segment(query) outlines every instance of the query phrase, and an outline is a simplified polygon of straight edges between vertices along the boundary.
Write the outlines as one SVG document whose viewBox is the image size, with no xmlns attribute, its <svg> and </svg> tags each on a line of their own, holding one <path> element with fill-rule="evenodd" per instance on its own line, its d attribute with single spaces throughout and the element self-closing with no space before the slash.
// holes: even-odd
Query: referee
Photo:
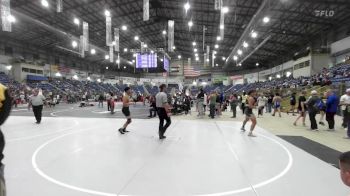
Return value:
<svg viewBox="0 0 350 196">
<path fill-rule="evenodd" d="M 160 90 L 160 91 L 156 96 L 156 104 L 158 116 L 160 121 L 159 126 L 159 139 L 164 139 L 167 137 L 163 135 L 165 133 L 167 128 L 169 127 L 171 123 L 170 114 L 170 107 L 168 103 L 167 94 L 165 93 L 166 87 L 165 83 L 159 86 Z M 166 120 L 166 123 L 164 127 L 164 124 L 164 120 Z"/>
<path fill-rule="evenodd" d="M 29 110 L 31 106 L 32 106 L 35 118 L 36 118 L 36 123 L 39 124 L 41 123 L 42 114 L 43 106 L 45 98 L 42 94 L 39 94 L 39 90 L 37 89 L 36 88 L 33 92 L 33 94 L 30 98 L 29 104 L 28 107 Z"/>
</svg>

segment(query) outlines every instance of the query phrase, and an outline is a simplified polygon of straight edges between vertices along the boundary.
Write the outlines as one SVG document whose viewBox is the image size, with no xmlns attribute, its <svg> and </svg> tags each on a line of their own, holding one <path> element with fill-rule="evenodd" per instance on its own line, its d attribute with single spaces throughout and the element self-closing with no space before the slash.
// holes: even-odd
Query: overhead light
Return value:
<svg viewBox="0 0 350 196">
<path fill-rule="evenodd" d="M 188 24 L 189 27 L 192 27 L 193 26 L 193 22 L 191 21 L 189 21 Z"/>
<path fill-rule="evenodd" d="M 217 54 L 217 50 L 216 52 L 214 49 L 213 54 Z"/>
<path fill-rule="evenodd" d="M 287 72 L 286 75 L 288 77 L 290 77 L 292 73 L 291 72 Z"/>
<path fill-rule="evenodd" d="M 211 60 L 207 59 L 205 60 L 208 62 Z"/>
<path fill-rule="evenodd" d="M 266 23 L 268 23 L 270 20 L 270 18 L 266 16 L 263 18 L 263 22 Z"/>
<path fill-rule="evenodd" d="M 256 38 L 258 36 L 257 32 L 253 31 L 251 34 L 252 39 L 253 38 Z"/>
<path fill-rule="evenodd" d="M 109 10 L 105 10 L 104 14 L 106 15 L 104 16 L 110 16 L 111 15 Z"/>
<path fill-rule="evenodd" d="M 6 66 L 7 71 L 8 70 L 11 70 L 12 69 L 12 65 L 10 65 Z"/>
<path fill-rule="evenodd" d="M 228 7 L 223 7 L 222 10 L 224 14 L 228 13 L 229 9 Z"/>
<path fill-rule="evenodd" d="M 134 57 L 138 56 L 134 53 L 133 56 Z"/>
<path fill-rule="evenodd" d="M 270 75 L 269 80 L 272 80 L 272 77 Z"/>
<path fill-rule="evenodd" d="M 238 55 L 242 55 L 243 54 L 242 50 L 238 49 L 240 50 L 237 51 Z"/>
<path fill-rule="evenodd" d="M 12 15 L 8 15 L 7 18 L 7 20 L 11 23 L 15 23 L 16 22 L 16 18 Z"/>
<path fill-rule="evenodd" d="M 153 55 L 154 51 L 153 50 L 150 51 Z"/>
<path fill-rule="evenodd" d="M 47 7 L 49 6 L 49 4 L 47 0 L 41 0 L 41 2 L 42 6 Z"/>
<path fill-rule="evenodd" d="M 92 79 L 90 77 L 86 77 L 88 78 L 86 79 L 90 81 Z"/>
<path fill-rule="evenodd" d="M 126 66 L 124 66 L 124 69 L 126 69 Z"/>
<path fill-rule="evenodd" d="M 126 31 L 127 30 L 127 26 L 125 25 L 123 25 L 122 28 L 123 31 Z"/>
<path fill-rule="evenodd" d="M 199 57 L 196 57 L 195 60 L 198 61 L 199 61 Z"/>
<path fill-rule="evenodd" d="M 108 67 L 106 67 L 106 70 L 108 70 Z"/>
<path fill-rule="evenodd" d="M 220 29 L 224 29 L 224 25 L 220 25 Z"/>
<path fill-rule="evenodd" d="M 178 55 L 178 59 L 181 59 L 181 55 Z"/>
<path fill-rule="evenodd" d="M 132 60 L 132 63 L 135 63 L 135 60 Z"/>
<path fill-rule="evenodd" d="M 233 58 L 236 62 L 238 59 L 238 57 L 237 56 L 233 56 Z"/>
<path fill-rule="evenodd" d="M 250 45 L 248 43 L 244 41 L 243 43 L 243 47 L 246 48 Z"/>
<path fill-rule="evenodd" d="M 197 52 L 198 51 L 197 48 L 194 48 L 194 52 Z"/>
<path fill-rule="evenodd" d="M 91 49 L 91 54 L 94 54 L 92 55 L 96 54 L 96 50 L 95 49 Z"/>
<path fill-rule="evenodd" d="M 196 42 L 193 42 L 192 45 L 195 46 L 196 46 Z"/>
<path fill-rule="evenodd" d="M 159 59 L 162 61 L 160 62 L 163 62 L 163 58 Z"/>
<path fill-rule="evenodd" d="M 195 81 L 194 80 L 192 84 L 194 85 L 197 85 L 197 82 Z"/>
<path fill-rule="evenodd" d="M 176 48 L 175 46 L 172 47 L 174 51 Z"/>
<path fill-rule="evenodd" d="M 116 62 L 118 64 L 120 64 L 120 59 L 117 59 Z"/>
<path fill-rule="evenodd" d="M 222 57 L 222 60 L 226 60 L 226 58 L 224 57 Z"/>
<path fill-rule="evenodd" d="M 216 59 L 216 56 L 213 56 L 213 59 Z"/>
<path fill-rule="evenodd" d="M 259 66 L 259 63 L 256 63 L 256 66 Z"/>
<path fill-rule="evenodd" d="M 55 75 L 55 76 L 60 77 L 62 76 L 58 71 Z"/>
<path fill-rule="evenodd" d="M 72 41 L 72 47 L 75 48 L 76 48 L 78 44 L 77 43 L 76 41 Z"/>
<path fill-rule="evenodd" d="M 73 20 L 74 24 L 79 25 L 80 25 L 80 20 L 78 18 L 74 18 L 74 22 Z"/>
<path fill-rule="evenodd" d="M 278 74 L 277 73 L 276 78 L 281 78 L 281 76 L 282 75 Z"/>
<path fill-rule="evenodd" d="M 112 45 L 116 45 L 116 42 L 114 41 L 113 40 Z"/>
<path fill-rule="evenodd" d="M 216 64 L 216 67 L 218 67 L 218 64 Z"/>
<path fill-rule="evenodd" d="M 149 46 L 146 44 L 145 43 L 143 47 L 146 48 Z"/>
<path fill-rule="evenodd" d="M 138 41 L 139 39 L 138 35 L 137 37 L 136 35 L 134 38 L 135 41 Z"/>
<path fill-rule="evenodd" d="M 101 80 L 102 79 L 97 79 L 97 83 L 98 81 L 100 84 Z"/>
<path fill-rule="evenodd" d="M 186 12 L 190 9 L 190 5 L 188 1 L 184 6 L 184 7 L 186 11 Z"/>
<path fill-rule="evenodd" d="M 216 49 L 220 47 L 219 46 L 217 43 L 215 46 Z"/>
<path fill-rule="evenodd" d="M 221 39 L 221 36 L 217 36 L 217 41 L 221 41 L 222 37 Z"/>
<path fill-rule="evenodd" d="M 129 50 L 126 48 L 124 48 L 124 52 L 127 52 Z"/>
<path fill-rule="evenodd" d="M 237 65 L 242 66 L 242 64 L 240 63 Z"/>
<path fill-rule="evenodd" d="M 164 29 L 162 32 L 163 35 L 166 35 L 166 31 Z"/>
<path fill-rule="evenodd" d="M 78 80 L 79 79 L 77 75 L 75 75 L 74 74 L 73 79 Z"/>
<path fill-rule="evenodd" d="M 109 59 L 109 55 L 105 55 L 105 58 L 106 60 Z"/>
<path fill-rule="evenodd" d="M 198 57 L 198 53 L 195 53 L 195 56 Z"/>
</svg>

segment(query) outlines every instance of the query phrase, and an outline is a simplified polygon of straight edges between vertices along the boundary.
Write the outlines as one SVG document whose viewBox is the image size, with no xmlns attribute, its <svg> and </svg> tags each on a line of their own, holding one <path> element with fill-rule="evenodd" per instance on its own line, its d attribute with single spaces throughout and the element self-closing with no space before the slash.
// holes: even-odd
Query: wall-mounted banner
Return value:
<svg viewBox="0 0 350 196">
<path fill-rule="evenodd" d="M 106 44 L 107 46 L 111 46 L 112 44 L 112 21 L 111 16 L 106 16 Z"/>
<path fill-rule="evenodd" d="M 220 35 L 222 41 L 224 38 L 224 18 L 225 14 L 223 9 L 221 9 L 220 14 L 220 24 L 219 28 L 220 30 Z"/>
<path fill-rule="evenodd" d="M 115 46 L 115 51 L 118 52 L 120 51 L 120 37 L 119 28 L 114 28 L 114 38 L 115 44 L 114 48 Z"/>
<path fill-rule="evenodd" d="M 57 7 L 56 10 L 59 14 L 60 13 L 63 11 L 63 0 L 57 0 L 56 5 L 57 3 Z"/>
<path fill-rule="evenodd" d="M 82 34 L 80 37 L 79 50 L 79 52 L 82 58 L 86 57 L 85 56 L 84 43 L 84 37 Z"/>
<path fill-rule="evenodd" d="M 222 6 L 223 2 L 223 0 L 215 0 L 215 10 L 220 10 Z"/>
<path fill-rule="evenodd" d="M 149 19 L 149 0 L 143 0 L 143 21 L 148 21 Z"/>
<path fill-rule="evenodd" d="M 169 52 L 173 52 L 174 50 L 174 20 L 169 20 L 168 23 L 168 50 Z"/>
<path fill-rule="evenodd" d="M 1 11 L 2 27 L 2 31 L 12 32 L 12 28 L 11 21 L 9 19 L 10 15 L 11 17 L 10 0 L 0 0 L 1 6 Z"/>
<path fill-rule="evenodd" d="M 83 24 L 83 47 L 85 51 L 89 51 L 89 27 L 88 23 L 84 21 Z"/>
<path fill-rule="evenodd" d="M 110 62 L 113 63 L 114 58 L 114 54 L 113 47 L 111 44 L 109 47 L 109 52 Z"/>
</svg>

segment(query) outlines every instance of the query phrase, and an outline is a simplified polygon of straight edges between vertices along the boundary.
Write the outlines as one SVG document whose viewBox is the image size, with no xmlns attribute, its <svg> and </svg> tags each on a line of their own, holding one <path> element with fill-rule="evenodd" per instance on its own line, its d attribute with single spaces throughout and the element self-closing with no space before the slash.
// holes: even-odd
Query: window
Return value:
<svg viewBox="0 0 350 196">
<path fill-rule="evenodd" d="M 29 72 L 29 69 L 27 68 L 22 68 L 22 72 Z"/>
<path fill-rule="evenodd" d="M 43 70 L 37 70 L 37 74 L 43 74 Z"/>
<path fill-rule="evenodd" d="M 29 72 L 32 73 L 36 73 L 37 70 L 33 69 L 30 69 Z"/>
</svg>

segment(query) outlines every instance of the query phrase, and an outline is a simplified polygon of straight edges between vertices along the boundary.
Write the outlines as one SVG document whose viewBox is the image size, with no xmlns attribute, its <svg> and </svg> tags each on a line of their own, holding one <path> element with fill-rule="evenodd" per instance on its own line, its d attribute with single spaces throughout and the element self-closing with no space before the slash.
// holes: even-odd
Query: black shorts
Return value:
<svg viewBox="0 0 350 196">
<path fill-rule="evenodd" d="M 246 107 L 245 112 L 246 117 L 250 118 L 254 118 L 255 116 L 252 109 L 251 108 L 247 108 Z"/>
<path fill-rule="evenodd" d="M 124 117 L 130 117 L 130 112 L 129 107 L 123 107 L 122 109 L 122 113 L 126 116 Z"/>
</svg>

